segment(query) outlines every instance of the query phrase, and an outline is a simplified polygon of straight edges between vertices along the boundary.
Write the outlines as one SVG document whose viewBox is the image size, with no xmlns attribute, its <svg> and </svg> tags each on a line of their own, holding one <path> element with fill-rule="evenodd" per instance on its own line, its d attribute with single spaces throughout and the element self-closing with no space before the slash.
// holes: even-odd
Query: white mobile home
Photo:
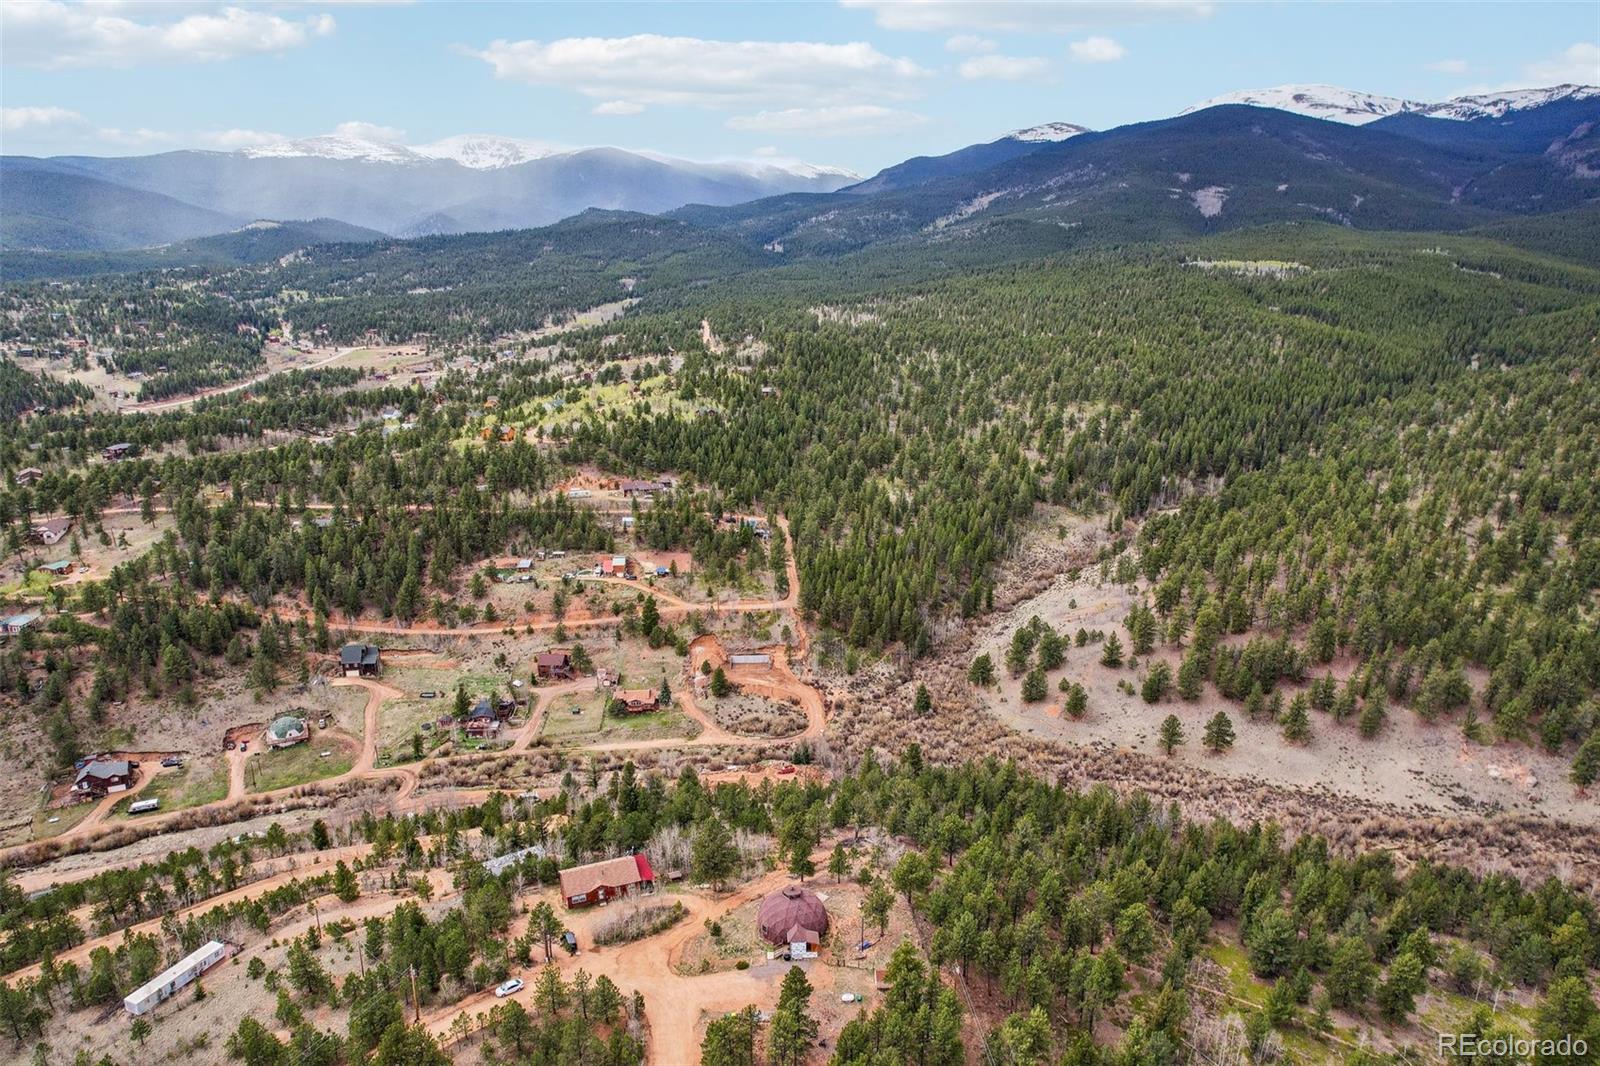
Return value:
<svg viewBox="0 0 1600 1066">
<path fill-rule="evenodd" d="M 146 1014 L 195 980 L 205 971 L 223 960 L 229 954 L 227 945 L 219 941 L 211 941 L 158 975 L 126 997 L 124 1001 L 125 1009 L 132 1015 Z"/>
</svg>

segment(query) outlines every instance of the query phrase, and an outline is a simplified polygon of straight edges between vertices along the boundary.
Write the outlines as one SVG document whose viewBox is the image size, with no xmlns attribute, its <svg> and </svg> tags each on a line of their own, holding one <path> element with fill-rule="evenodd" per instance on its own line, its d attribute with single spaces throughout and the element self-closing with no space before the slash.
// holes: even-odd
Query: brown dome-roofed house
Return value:
<svg viewBox="0 0 1600 1066">
<path fill-rule="evenodd" d="M 814 950 L 828 929 L 828 916 L 822 900 L 813 892 L 798 885 L 791 885 L 766 897 L 759 908 L 757 917 L 759 933 L 770 943 L 784 945 L 803 944 Z"/>
</svg>

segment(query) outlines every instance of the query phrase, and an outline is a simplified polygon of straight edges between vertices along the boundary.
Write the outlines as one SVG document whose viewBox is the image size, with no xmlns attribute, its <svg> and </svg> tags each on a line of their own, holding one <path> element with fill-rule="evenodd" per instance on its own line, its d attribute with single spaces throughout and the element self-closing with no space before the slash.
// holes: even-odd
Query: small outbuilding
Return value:
<svg viewBox="0 0 1600 1066">
<path fill-rule="evenodd" d="M 828 915 L 822 900 L 812 891 L 799 885 L 790 885 L 765 897 L 757 913 L 758 930 L 764 939 L 775 945 L 785 945 L 797 950 L 815 951 L 828 930 Z"/>
</svg>

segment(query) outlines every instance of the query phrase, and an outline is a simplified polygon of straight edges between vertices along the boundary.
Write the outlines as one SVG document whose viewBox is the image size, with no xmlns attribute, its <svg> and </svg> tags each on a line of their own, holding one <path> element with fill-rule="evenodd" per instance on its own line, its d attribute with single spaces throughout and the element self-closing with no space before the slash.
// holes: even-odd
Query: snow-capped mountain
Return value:
<svg viewBox="0 0 1600 1066">
<path fill-rule="evenodd" d="M 1014 131 L 1006 135 L 1003 139 L 1029 143 L 1051 143 L 1063 141 L 1075 136 L 1092 131 L 1085 127 L 1065 122 L 1051 122 Z"/>
<path fill-rule="evenodd" d="M 399 164 L 409 164 L 427 161 L 427 157 L 414 150 L 401 145 L 363 138 L 331 134 L 283 141 L 240 149 L 236 154 L 248 158 L 262 159 L 317 158 L 342 161 L 360 161 Z"/>
<path fill-rule="evenodd" d="M 473 170 L 492 171 L 541 160 L 575 156 L 588 151 L 630 151 L 623 149 L 561 148 L 537 141 L 493 135 L 462 134 L 421 145 L 411 146 L 365 138 L 331 134 L 243 148 L 235 154 L 252 159 L 314 158 L 400 165 L 413 165 L 447 161 Z M 631 150 L 632 154 L 678 169 L 713 176 L 737 175 L 759 181 L 783 183 L 787 179 L 836 187 L 861 180 L 859 174 L 844 168 L 784 158 L 698 162 L 646 150 Z"/>
<path fill-rule="evenodd" d="M 1210 98 L 1183 110 L 1178 114 L 1185 115 L 1219 105 L 1238 104 L 1272 108 L 1315 118 L 1355 125 L 1363 125 L 1393 114 L 1423 110 L 1430 106 L 1425 103 L 1319 84 L 1285 85 L 1267 89 L 1235 91 Z"/>
<path fill-rule="evenodd" d="M 531 140 L 490 135 L 463 134 L 449 137 L 425 145 L 413 146 L 410 151 L 431 159 L 445 159 L 473 169 L 495 169 L 519 164 L 556 154 L 561 150 L 547 144 Z"/>
<path fill-rule="evenodd" d="M 1518 90 L 1498 93 L 1466 95 L 1422 108 L 1421 113 L 1431 117 L 1468 121 L 1486 118 L 1499 119 L 1510 113 L 1564 101 L 1578 101 L 1600 98 L 1600 87 L 1567 84 L 1547 88 Z"/>
</svg>

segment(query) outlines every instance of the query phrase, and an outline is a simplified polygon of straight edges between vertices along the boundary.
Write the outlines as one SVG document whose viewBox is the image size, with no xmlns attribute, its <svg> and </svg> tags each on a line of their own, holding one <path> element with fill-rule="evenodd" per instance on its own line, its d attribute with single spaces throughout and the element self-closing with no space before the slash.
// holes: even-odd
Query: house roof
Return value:
<svg viewBox="0 0 1600 1066">
<path fill-rule="evenodd" d="M 346 644 L 341 650 L 340 655 L 341 663 L 345 665 L 373 665 L 379 661 L 379 647 L 369 644 Z"/>
<path fill-rule="evenodd" d="M 654 881 L 654 875 L 647 857 L 641 853 L 601 861 L 560 871 L 560 882 L 563 895 L 568 898 L 588 894 L 601 887 L 620 888 L 646 881 Z"/>
<path fill-rule="evenodd" d="M 481 697 L 468 715 L 468 719 L 497 718 L 488 697 Z"/>
<path fill-rule="evenodd" d="M 306 722 L 297 716 L 285 715 L 274 720 L 267 728 L 266 732 L 271 739 L 281 740 L 306 731 Z"/>
<path fill-rule="evenodd" d="M 0 618 L 0 626 L 15 629 L 23 628 L 30 625 L 38 619 L 39 615 L 35 613 L 23 613 Z"/>
<path fill-rule="evenodd" d="M 65 532 L 70 528 L 72 521 L 70 517 L 60 517 L 37 522 L 33 526 L 34 530 L 40 532 Z"/>
<path fill-rule="evenodd" d="M 657 691 L 650 689 L 618 689 L 615 697 L 625 703 L 640 702 L 652 702 L 657 700 Z"/>
<path fill-rule="evenodd" d="M 81 783 L 86 780 L 94 779 L 101 780 L 119 777 L 126 777 L 130 772 L 129 762 L 125 760 L 97 760 L 85 764 L 76 774 L 75 783 Z"/>
<path fill-rule="evenodd" d="M 42 569 L 51 571 L 71 568 L 73 564 L 71 560 L 67 559 L 62 559 L 43 564 Z"/>
<path fill-rule="evenodd" d="M 564 666 L 570 662 L 570 653 L 563 651 L 541 652 L 537 658 L 537 665 L 548 666 Z"/>
</svg>

